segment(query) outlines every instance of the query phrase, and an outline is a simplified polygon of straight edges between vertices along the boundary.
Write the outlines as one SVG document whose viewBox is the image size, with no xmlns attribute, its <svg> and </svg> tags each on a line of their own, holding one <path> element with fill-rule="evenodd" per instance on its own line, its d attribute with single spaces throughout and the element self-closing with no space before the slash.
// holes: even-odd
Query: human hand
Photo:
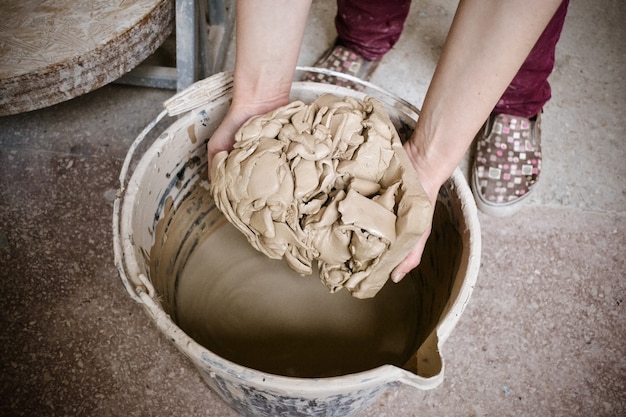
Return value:
<svg viewBox="0 0 626 417">
<path fill-rule="evenodd" d="M 255 103 L 249 102 L 244 105 L 239 105 L 234 101 L 223 121 L 210 138 L 207 145 L 208 157 L 208 170 L 210 179 L 211 167 L 214 156 L 221 151 L 230 151 L 233 147 L 235 140 L 235 134 L 247 120 L 254 116 L 266 113 L 288 103 L 288 97 L 278 97 L 278 98 Z"/>
<path fill-rule="evenodd" d="M 392 281 L 396 283 L 400 282 L 406 275 L 420 264 L 422 255 L 431 232 L 432 221 L 431 219 L 431 224 L 418 241 L 414 247 L 400 264 L 392 271 L 391 276 Z"/>
<path fill-rule="evenodd" d="M 247 119 L 243 114 L 239 114 L 239 112 L 233 112 L 231 109 L 211 137 L 207 143 L 208 159 L 208 165 L 209 177 L 210 177 L 212 161 L 214 156 L 221 151 L 230 151 L 233 147 L 235 140 L 235 134 Z"/>
<path fill-rule="evenodd" d="M 420 264 L 422 255 L 427 241 L 430 235 L 432 228 L 432 216 L 426 230 L 419 239 L 414 247 L 400 264 L 395 267 L 391 274 L 392 281 L 397 283 L 403 279 L 406 275 Z M 417 162 L 418 159 L 415 141 L 408 141 L 403 145 L 417 173 L 418 178 L 424 190 L 428 196 L 432 206 L 434 208 L 436 204 L 438 192 L 441 185 L 434 181 L 426 181 L 434 176 L 427 172 L 424 165 Z"/>
</svg>

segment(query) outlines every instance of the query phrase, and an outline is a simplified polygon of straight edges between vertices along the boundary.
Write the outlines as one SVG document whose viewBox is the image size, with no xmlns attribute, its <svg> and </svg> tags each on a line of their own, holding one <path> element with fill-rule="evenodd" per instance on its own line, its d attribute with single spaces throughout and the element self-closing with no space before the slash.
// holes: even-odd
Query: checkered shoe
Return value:
<svg viewBox="0 0 626 417">
<path fill-rule="evenodd" d="M 365 59 L 360 55 L 346 47 L 336 43 L 329 50 L 324 53 L 313 66 L 326 69 L 354 76 L 368 82 L 380 61 L 369 61 Z M 359 91 L 363 91 L 363 86 L 344 79 L 341 79 L 330 75 L 318 73 L 306 73 L 302 80 L 338 85 Z"/>
<path fill-rule="evenodd" d="M 503 114 L 493 114 L 485 125 L 483 132 L 478 134 L 474 165 L 472 173 L 472 189 L 478 208 L 483 212 L 490 215 L 502 217 L 512 215 L 521 207 L 521 203 L 529 196 L 534 189 L 540 173 L 542 160 L 541 147 L 541 131 L 540 122 L 541 114 L 537 115 L 535 120 Z"/>
</svg>

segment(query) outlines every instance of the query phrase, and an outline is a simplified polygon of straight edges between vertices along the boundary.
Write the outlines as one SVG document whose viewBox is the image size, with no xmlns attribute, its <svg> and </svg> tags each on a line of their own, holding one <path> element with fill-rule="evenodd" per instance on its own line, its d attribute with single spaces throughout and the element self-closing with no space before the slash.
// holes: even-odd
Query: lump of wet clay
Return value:
<svg viewBox="0 0 626 417">
<path fill-rule="evenodd" d="M 298 100 L 265 115 L 251 118 L 236 134 L 233 151 L 217 153 L 212 162 L 211 191 L 217 206 L 227 219 L 243 233 L 254 248 L 271 258 L 285 260 L 293 270 L 303 275 L 312 274 L 312 262 L 317 261 L 321 280 L 333 292 L 345 288 L 354 296 L 360 298 L 373 297 L 387 281 L 393 268 L 403 260 L 429 225 L 432 214 L 432 207 L 417 178 L 395 128 L 382 104 L 372 98 L 362 100 L 325 94 L 308 105 Z"/>
</svg>

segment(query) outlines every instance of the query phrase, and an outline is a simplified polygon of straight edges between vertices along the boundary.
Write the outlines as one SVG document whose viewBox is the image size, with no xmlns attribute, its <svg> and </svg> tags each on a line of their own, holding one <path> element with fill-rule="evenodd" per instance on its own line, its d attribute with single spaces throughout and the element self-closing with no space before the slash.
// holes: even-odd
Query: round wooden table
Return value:
<svg viewBox="0 0 626 417">
<path fill-rule="evenodd" d="M 8 115 L 37 109 L 67 100 L 98 88 L 117 79 L 138 65 L 157 49 L 171 32 L 174 26 L 174 1 L 167 0 L 0 0 L 0 13 L 2 20 L 0 27 L 0 115 Z"/>
</svg>

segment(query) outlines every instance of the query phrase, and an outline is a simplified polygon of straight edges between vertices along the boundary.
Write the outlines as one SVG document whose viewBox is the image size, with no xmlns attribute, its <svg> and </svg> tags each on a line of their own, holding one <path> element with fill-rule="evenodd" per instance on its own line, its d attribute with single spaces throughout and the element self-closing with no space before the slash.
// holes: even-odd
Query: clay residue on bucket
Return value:
<svg viewBox="0 0 626 417">
<path fill-rule="evenodd" d="M 399 284 L 388 282 L 374 298 L 362 300 L 351 297 L 346 291 L 332 294 L 321 284 L 316 270 L 311 276 L 301 276 L 286 266 L 285 262 L 270 259 L 250 246 L 243 235 L 227 222 L 215 206 L 207 190 L 201 186 L 204 181 L 198 181 L 191 190 L 180 191 L 185 194 L 176 208 L 171 199 L 155 229 L 155 242 L 150 253 L 150 278 L 165 310 L 188 335 L 214 353 L 245 367 L 280 375 L 299 377 L 321 377 L 338 376 L 371 369 L 386 364 L 403 367 L 419 374 L 420 368 L 415 353 L 435 328 L 448 301 L 461 253 L 461 241 L 444 206 L 438 204 L 434 220 L 434 228 L 425 251 L 421 268 L 414 271 Z"/>
<path fill-rule="evenodd" d="M 387 281 L 393 268 L 401 262 L 425 231 L 432 214 L 430 202 L 418 181 L 395 128 L 382 104 L 371 98 L 362 101 L 349 97 L 342 99 L 326 93 L 310 104 L 295 102 L 262 116 L 252 118 L 236 133 L 234 149 L 230 152 L 219 152 L 212 161 L 211 190 L 217 205 L 231 223 L 239 229 L 256 249 L 273 259 L 284 259 L 294 271 L 304 275 L 311 274 L 313 261 L 318 261 L 320 279 L 333 293 L 344 287 L 357 298 L 372 298 Z"/>
</svg>

